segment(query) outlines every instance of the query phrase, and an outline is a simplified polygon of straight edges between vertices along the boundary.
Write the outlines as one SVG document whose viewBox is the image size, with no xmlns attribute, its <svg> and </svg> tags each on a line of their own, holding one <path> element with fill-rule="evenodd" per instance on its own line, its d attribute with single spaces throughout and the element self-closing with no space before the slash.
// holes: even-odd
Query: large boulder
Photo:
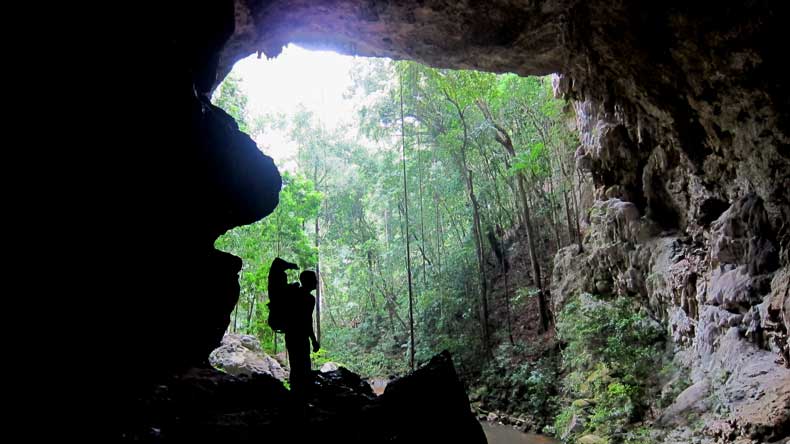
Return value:
<svg viewBox="0 0 790 444">
<path fill-rule="evenodd" d="M 378 426 L 388 442 L 408 443 L 427 442 L 486 443 L 486 438 L 480 424 L 472 412 L 466 392 L 456 373 L 449 352 L 445 351 L 431 359 L 425 366 L 406 376 L 389 382 L 383 394 L 377 400 L 379 422 Z"/>
<path fill-rule="evenodd" d="M 255 337 L 248 335 L 226 334 L 222 340 L 221 346 L 214 350 L 208 357 L 211 365 L 228 373 L 235 376 L 242 375 L 265 374 L 270 375 L 279 380 L 283 381 L 287 379 L 288 375 L 287 371 L 274 359 L 261 351 L 260 343 Z"/>
</svg>

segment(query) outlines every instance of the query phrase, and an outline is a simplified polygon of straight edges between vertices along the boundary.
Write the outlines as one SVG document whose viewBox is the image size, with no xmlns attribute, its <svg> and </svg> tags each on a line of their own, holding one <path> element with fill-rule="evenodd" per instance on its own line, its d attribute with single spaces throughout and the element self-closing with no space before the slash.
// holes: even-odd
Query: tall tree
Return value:
<svg viewBox="0 0 790 444">
<path fill-rule="evenodd" d="M 403 83 L 402 74 L 399 76 L 400 96 L 400 114 L 401 132 L 402 154 L 403 182 L 403 196 L 405 211 L 405 230 L 406 256 L 408 283 L 409 313 L 409 334 L 410 338 L 409 361 L 410 368 L 413 372 L 415 365 L 414 357 L 415 353 L 414 325 L 412 277 L 409 228 L 409 218 L 408 195 L 406 164 L 406 139 L 403 106 Z"/>
</svg>

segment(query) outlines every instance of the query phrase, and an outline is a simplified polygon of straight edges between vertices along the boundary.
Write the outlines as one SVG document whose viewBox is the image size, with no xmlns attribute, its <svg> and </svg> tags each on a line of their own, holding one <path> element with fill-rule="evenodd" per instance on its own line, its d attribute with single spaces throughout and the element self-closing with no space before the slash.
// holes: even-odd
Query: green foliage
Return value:
<svg viewBox="0 0 790 444">
<path fill-rule="evenodd" d="M 347 366 L 341 361 L 339 361 L 333 356 L 324 348 L 320 348 L 317 352 L 311 352 L 310 356 L 313 366 L 319 368 L 325 364 L 329 362 L 333 362 L 341 366 Z"/>
<path fill-rule="evenodd" d="M 565 365 L 576 370 L 587 371 L 595 363 L 602 363 L 609 367 L 616 373 L 626 377 L 646 375 L 652 371 L 656 352 L 654 345 L 663 339 L 663 332 L 634 304 L 626 298 L 618 298 L 612 304 L 598 300 L 590 295 L 583 295 L 568 303 L 558 318 L 558 331 L 561 339 L 568 344 L 562 355 Z"/>
<path fill-rule="evenodd" d="M 576 409 L 572 406 L 568 406 L 560 411 L 555 418 L 553 426 L 554 434 L 558 435 L 563 433 L 568 427 L 576 411 Z"/>
<path fill-rule="evenodd" d="M 652 430 L 648 427 L 644 426 L 639 426 L 625 433 L 623 444 L 654 444 L 658 442 L 653 438 L 652 434 Z"/>
<path fill-rule="evenodd" d="M 233 75 L 227 76 L 216 90 L 212 99 L 213 104 L 223 109 L 236 120 L 240 130 L 245 132 L 249 132 L 247 105 L 248 99 L 241 89 L 241 80 L 237 77 Z"/>
<path fill-rule="evenodd" d="M 343 287 L 367 314 L 344 340 L 360 359 L 367 353 L 388 353 L 393 360 L 407 356 L 407 333 L 397 318 L 406 319 L 404 253 L 401 175 L 398 162 L 401 141 L 406 145 L 408 197 L 413 212 L 409 222 L 414 241 L 412 245 L 416 302 L 416 356 L 420 361 L 445 348 L 454 354 L 462 375 L 478 375 L 486 361 L 486 346 L 480 338 L 480 283 L 477 270 L 472 209 L 465 180 L 467 164 L 479 202 L 483 229 L 498 225 L 506 229 L 519 223 L 520 216 L 512 173 L 517 170 L 527 172 L 526 185 L 540 197 L 534 205 L 536 224 L 550 229 L 552 213 L 560 209 L 558 193 L 568 179 L 561 175 L 561 163 L 571 170 L 576 142 L 565 124 L 562 102 L 552 98 L 548 80 L 468 71 L 437 70 L 408 62 L 377 62 L 360 64 L 352 94 L 365 97 L 359 110 L 361 134 L 381 145 L 385 151 L 367 153 L 367 160 L 352 160 L 365 175 L 355 176 L 365 188 L 365 220 L 375 230 L 364 230 L 371 236 L 355 245 L 366 245 L 360 265 L 346 268 L 345 276 L 356 275 Z M 495 123 L 506 129 L 512 138 L 517 159 L 512 160 L 496 139 Z M 400 126 L 401 84 L 405 117 L 403 135 Z M 366 367 L 378 366 L 368 361 Z"/>
<path fill-rule="evenodd" d="M 556 401 L 558 381 L 558 356 L 552 354 L 546 355 L 535 361 L 526 357 L 534 354 L 527 345 L 519 344 L 512 346 L 508 343 L 503 343 L 496 350 L 493 358 L 484 369 L 481 378 L 481 385 L 486 388 L 482 394 L 483 408 L 521 414 L 525 413 L 539 421 L 538 427 L 549 423 L 555 415 L 557 408 Z"/>
<path fill-rule="evenodd" d="M 605 373 L 609 370 L 604 367 L 600 373 L 590 381 L 591 393 L 596 403 L 589 418 L 589 426 L 600 434 L 607 435 L 620 430 L 634 418 L 635 408 L 635 402 L 642 401 L 637 397 L 638 391 L 636 386 L 625 384 L 618 378 Z"/>
<path fill-rule="evenodd" d="M 528 299 L 537 297 L 539 290 L 534 287 L 521 287 L 516 290 L 513 298 L 512 303 L 516 306 L 527 303 Z"/>
<path fill-rule="evenodd" d="M 660 365 L 663 332 L 637 306 L 627 299 L 622 298 L 609 302 L 598 300 L 593 295 L 584 294 L 570 301 L 559 315 L 558 328 L 559 337 L 567 344 L 562 354 L 563 362 L 567 374 L 563 381 L 563 388 L 571 399 L 590 399 L 589 405 L 584 411 L 573 405 L 563 410 L 554 422 L 558 433 L 562 433 L 570 418 L 575 414 L 581 414 L 587 417 L 585 433 L 593 433 L 602 437 L 620 436 L 634 422 L 640 419 L 654 390 L 655 371 Z"/>
</svg>

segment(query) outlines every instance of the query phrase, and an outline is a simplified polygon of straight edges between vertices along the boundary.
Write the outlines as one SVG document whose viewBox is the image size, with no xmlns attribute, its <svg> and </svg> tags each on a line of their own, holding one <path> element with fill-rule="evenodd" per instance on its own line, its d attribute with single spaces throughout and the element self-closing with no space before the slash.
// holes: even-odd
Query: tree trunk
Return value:
<svg viewBox="0 0 790 444">
<path fill-rule="evenodd" d="M 438 274 L 441 274 L 442 270 L 442 251 L 441 247 L 442 243 L 442 238 L 441 215 L 440 210 L 438 193 L 434 192 L 435 219 L 436 235 L 437 270 Z"/>
<path fill-rule="evenodd" d="M 543 332 L 547 331 L 549 322 L 547 304 L 543 287 L 541 272 L 536 252 L 534 231 L 531 220 L 529 205 L 528 201 L 526 197 L 524 179 L 523 175 L 520 171 L 518 174 L 518 182 L 523 201 L 524 217 L 528 240 L 528 246 L 530 258 L 532 265 L 534 283 L 538 289 L 540 323 L 540 331 Z"/>
<path fill-rule="evenodd" d="M 319 246 L 319 220 L 316 216 L 315 227 L 316 233 L 315 244 L 317 252 L 316 269 L 316 296 L 315 309 L 316 315 L 315 319 L 316 329 L 316 338 L 319 343 L 321 342 L 321 295 L 322 297 L 321 286 L 320 261 Z"/>
<path fill-rule="evenodd" d="M 387 248 L 389 248 L 392 240 L 392 233 L 390 230 L 390 213 L 389 202 L 384 209 L 384 232 L 387 239 Z"/>
<path fill-rule="evenodd" d="M 419 190 L 419 201 L 420 223 L 420 227 L 421 233 L 420 238 L 421 246 L 421 250 L 423 257 L 422 266 L 423 289 L 427 288 L 427 270 L 426 263 L 428 260 L 426 255 L 425 238 L 424 211 L 423 213 L 423 179 L 422 156 L 419 143 L 420 143 L 419 134 L 417 134 L 417 151 L 418 168 Z"/>
<path fill-rule="evenodd" d="M 316 276 L 315 319 L 315 331 L 317 342 L 321 342 L 321 292 L 320 257 L 320 226 L 319 222 L 320 216 L 320 207 L 316 215 L 315 220 L 315 238 L 314 243 L 316 251 L 316 267 L 315 272 Z M 314 171 L 313 181 L 316 191 L 319 191 L 318 162 L 317 153 L 313 163 Z"/>
<path fill-rule="evenodd" d="M 453 214 L 442 199 L 439 204 L 444 208 L 446 215 L 447 220 L 449 221 L 450 225 L 453 229 L 452 231 L 455 232 L 459 245 L 463 245 L 464 241 L 464 235 L 461 227 L 462 227 L 461 221 L 453 217 Z M 441 245 L 444 251 L 444 244 Z"/>
<path fill-rule="evenodd" d="M 250 328 L 251 321 L 254 310 L 256 299 L 257 299 L 254 293 L 253 293 L 250 299 L 249 308 L 247 316 L 246 329 L 247 334 L 251 334 L 253 333 Z"/>
<path fill-rule="evenodd" d="M 512 318 L 510 302 L 509 283 L 509 273 L 507 255 L 507 251 L 503 249 L 503 253 L 505 260 L 504 276 L 505 278 L 505 294 L 506 310 L 507 322 L 510 344 L 514 345 L 513 331 L 512 326 Z"/>
<path fill-rule="evenodd" d="M 487 350 L 489 345 L 489 340 L 488 321 L 489 317 L 487 299 L 488 288 L 484 265 L 485 261 L 482 238 L 481 221 L 479 211 L 479 206 L 474 191 L 472 170 L 467 169 L 467 182 L 469 194 L 473 209 L 473 222 L 474 238 L 477 251 L 481 291 L 481 300 L 483 339 Z"/>
<path fill-rule="evenodd" d="M 400 89 L 400 109 L 402 152 L 403 185 L 405 216 L 406 257 L 408 282 L 409 310 L 410 357 L 410 368 L 413 372 L 415 368 L 415 348 L 414 329 L 413 306 L 412 276 L 410 256 L 409 220 L 408 205 L 407 179 L 406 172 L 406 151 L 405 132 L 403 102 L 403 86 L 402 77 L 399 77 Z"/>
<path fill-rule="evenodd" d="M 437 245 L 436 244 L 437 252 L 437 264 L 435 276 L 436 276 L 439 288 L 440 302 L 440 319 L 442 319 L 442 315 L 445 311 L 444 304 L 444 297 L 443 284 L 444 280 L 442 274 L 442 255 L 443 233 L 441 221 L 441 215 L 439 203 L 439 197 L 438 192 L 434 190 L 434 196 L 435 214 Z"/>
<path fill-rule="evenodd" d="M 501 228 L 501 225 L 497 224 L 497 232 L 492 237 L 494 241 L 498 243 L 502 258 L 501 265 L 504 278 L 505 289 L 504 294 L 506 313 L 506 318 L 509 341 L 511 345 L 514 345 L 514 341 L 512 328 L 509 286 L 509 262 L 507 254 L 507 251 L 504 239 L 504 232 Z"/>
<path fill-rule="evenodd" d="M 555 237 L 556 245 L 556 249 L 559 250 L 562 245 L 560 236 L 559 223 L 559 218 L 556 213 L 555 196 L 555 192 L 553 180 L 553 169 L 550 165 L 549 182 L 549 197 L 548 201 L 550 206 L 550 211 L 552 223 L 553 230 Z"/>
</svg>

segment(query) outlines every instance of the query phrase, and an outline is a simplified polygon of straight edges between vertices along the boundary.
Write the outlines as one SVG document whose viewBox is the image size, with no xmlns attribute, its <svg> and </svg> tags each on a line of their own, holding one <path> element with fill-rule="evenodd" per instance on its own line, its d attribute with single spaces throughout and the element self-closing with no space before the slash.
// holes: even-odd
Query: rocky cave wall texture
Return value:
<svg viewBox="0 0 790 444">
<path fill-rule="evenodd" d="M 568 294 L 580 291 L 606 296 L 621 295 L 638 299 L 666 326 L 675 344 L 676 362 L 691 370 L 692 386 L 682 393 L 658 421 L 677 430 L 676 441 L 685 442 L 681 432 L 691 414 L 703 415 L 708 435 L 727 441 L 743 439 L 767 442 L 790 436 L 790 353 L 787 342 L 790 314 L 788 279 L 790 154 L 786 81 L 776 78 L 781 69 L 769 41 L 777 36 L 783 12 L 755 2 L 715 9 L 669 9 L 662 21 L 650 21 L 633 30 L 624 22 L 603 24 L 601 29 L 624 31 L 623 38 L 603 42 L 592 32 L 592 57 L 598 60 L 596 67 L 581 75 L 572 69 L 554 82 L 558 93 L 577 99 L 573 104 L 583 142 L 576 153 L 577 167 L 593 178 L 595 201 L 587 216 L 588 229 L 581 255 L 573 247 L 560 251 L 555 260 L 552 291 L 554 307 L 559 310 Z"/>
<path fill-rule="evenodd" d="M 276 168 L 226 114 L 208 103 L 207 95 L 238 59 L 257 52 L 274 57 L 288 41 L 350 54 L 412 59 L 435 66 L 533 74 L 558 73 L 557 92 L 572 100 L 582 137 L 576 165 L 593 178 L 595 202 L 588 218 L 584 253 L 564 250 L 557 255 L 554 279 L 555 307 L 562 305 L 562 295 L 573 290 L 618 292 L 639 297 L 669 328 L 700 382 L 719 368 L 733 374 L 720 390 L 742 400 L 733 427 L 758 435 L 763 419 L 749 419 L 755 411 L 776 411 L 772 431 L 787 427 L 788 372 L 776 359 L 787 358 L 790 190 L 790 96 L 782 65 L 783 28 L 790 17 L 783 1 L 657 2 L 588 0 L 478 1 L 238 0 L 196 4 L 181 2 L 166 8 L 162 27 L 154 27 L 137 43 L 158 76 L 140 75 L 133 80 L 159 98 L 155 107 L 131 106 L 125 113 L 144 116 L 129 135 L 137 144 L 125 159 L 130 176 L 107 177 L 104 182 L 124 204 L 126 235 L 106 256 L 130 278 L 117 295 L 130 303 L 116 319 L 125 361 L 142 363 L 132 371 L 163 372 L 172 367 L 202 362 L 219 342 L 237 295 L 238 259 L 213 250 L 213 240 L 225 230 L 266 216 L 276 205 L 280 179 Z M 181 336 L 188 337 L 190 346 L 179 350 L 161 348 Z M 759 402 L 748 401 L 757 389 L 766 393 Z"/>
</svg>

